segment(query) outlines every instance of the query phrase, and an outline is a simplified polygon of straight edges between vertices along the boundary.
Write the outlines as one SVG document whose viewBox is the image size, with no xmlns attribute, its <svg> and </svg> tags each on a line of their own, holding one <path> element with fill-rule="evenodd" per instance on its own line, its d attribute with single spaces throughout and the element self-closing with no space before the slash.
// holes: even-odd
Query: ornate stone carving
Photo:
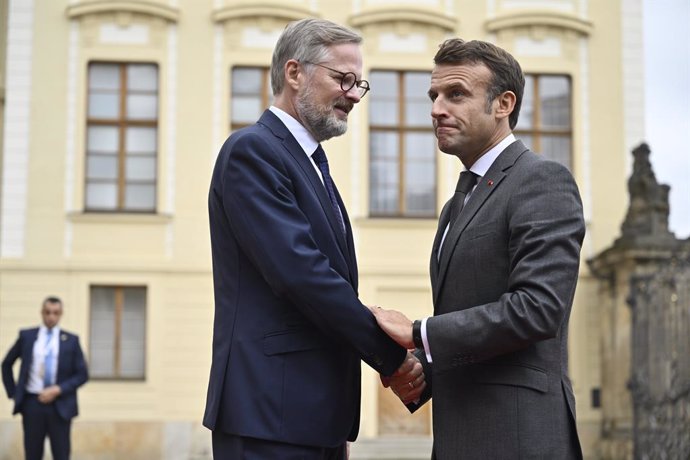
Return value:
<svg viewBox="0 0 690 460">
<path fill-rule="evenodd" d="M 654 239 L 660 242 L 675 239 L 673 234 L 668 230 L 669 204 L 668 197 L 670 186 L 658 183 L 649 160 L 650 150 L 647 144 L 643 143 L 633 150 L 634 162 L 632 174 L 628 182 L 628 187 L 630 198 L 630 204 L 625 220 L 621 226 L 622 236 L 615 245 L 629 244 L 633 241 L 644 242 L 650 242 Z"/>
<path fill-rule="evenodd" d="M 633 172 L 629 180 L 630 205 L 622 229 L 622 235 L 612 246 L 588 261 L 591 271 L 600 281 L 600 298 L 602 374 L 602 436 L 596 447 L 596 458 L 605 459 L 655 458 L 682 459 L 690 458 L 690 315 L 690 240 L 678 241 L 668 229 L 669 204 L 668 199 L 669 187 L 656 181 L 649 158 L 650 150 L 645 143 L 633 149 L 634 161 Z"/>
</svg>

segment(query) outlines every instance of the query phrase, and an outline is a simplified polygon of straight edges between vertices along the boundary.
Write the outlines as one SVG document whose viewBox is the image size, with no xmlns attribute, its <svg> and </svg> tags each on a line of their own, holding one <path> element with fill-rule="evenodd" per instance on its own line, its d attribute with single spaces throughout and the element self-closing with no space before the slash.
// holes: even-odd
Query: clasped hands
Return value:
<svg viewBox="0 0 690 460">
<path fill-rule="evenodd" d="M 426 382 L 421 363 L 415 355 L 408 351 L 407 356 L 398 370 L 389 377 L 381 376 L 381 381 L 384 387 L 390 387 L 405 405 L 419 400 L 426 386 Z M 403 314 L 394 310 L 385 310 L 378 307 L 369 307 L 382 330 L 400 345 L 410 350 L 415 348 L 412 336 L 412 322 Z"/>
<path fill-rule="evenodd" d="M 38 399 L 41 403 L 46 404 L 52 403 L 62 392 L 60 386 L 56 385 L 52 385 L 43 389 L 38 396 Z"/>
</svg>

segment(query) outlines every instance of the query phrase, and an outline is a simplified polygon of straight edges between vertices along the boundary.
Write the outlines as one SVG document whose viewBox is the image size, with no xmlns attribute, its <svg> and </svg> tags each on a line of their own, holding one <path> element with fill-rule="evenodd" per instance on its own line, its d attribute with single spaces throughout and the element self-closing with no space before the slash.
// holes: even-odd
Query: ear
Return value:
<svg viewBox="0 0 690 460">
<path fill-rule="evenodd" d="M 504 118 L 508 118 L 512 112 L 515 106 L 516 100 L 516 95 L 511 91 L 506 91 L 498 95 L 494 101 L 494 105 L 496 110 L 495 113 L 496 118 L 502 119 Z"/>
<path fill-rule="evenodd" d="M 301 83 L 300 75 L 303 74 L 303 69 L 299 62 L 294 59 L 289 59 L 285 64 L 284 70 L 285 72 L 285 84 L 291 88 L 296 91 L 299 87 Z"/>
</svg>

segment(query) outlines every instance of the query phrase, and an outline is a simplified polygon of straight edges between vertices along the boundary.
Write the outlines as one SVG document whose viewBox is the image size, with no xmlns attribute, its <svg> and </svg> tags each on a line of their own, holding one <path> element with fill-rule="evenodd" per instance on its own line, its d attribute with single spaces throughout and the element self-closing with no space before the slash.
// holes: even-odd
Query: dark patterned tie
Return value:
<svg viewBox="0 0 690 460">
<path fill-rule="evenodd" d="M 338 221 L 343 234 L 346 234 L 344 222 L 336 197 L 334 184 L 330 174 L 328 162 L 326 155 L 320 144 L 312 155 L 312 156 L 322 174 L 324 184 L 326 189 L 336 217 Z"/>
<path fill-rule="evenodd" d="M 462 171 L 456 186 L 456 190 L 451 202 L 450 215 L 450 219 L 449 224 L 452 226 L 463 207 L 467 195 L 472 189 L 476 183 L 478 175 L 470 171 Z"/>
</svg>

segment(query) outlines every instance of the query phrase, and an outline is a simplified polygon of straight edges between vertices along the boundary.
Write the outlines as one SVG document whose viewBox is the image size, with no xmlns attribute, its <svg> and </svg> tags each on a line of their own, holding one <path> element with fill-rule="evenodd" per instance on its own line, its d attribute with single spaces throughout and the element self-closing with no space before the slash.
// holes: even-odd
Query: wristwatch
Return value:
<svg viewBox="0 0 690 460">
<path fill-rule="evenodd" d="M 412 324 L 412 336 L 415 347 L 422 349 L 424 348 L 423 343 L 421 332 L 421 320 L 415 320 Z"/>
</svg>

